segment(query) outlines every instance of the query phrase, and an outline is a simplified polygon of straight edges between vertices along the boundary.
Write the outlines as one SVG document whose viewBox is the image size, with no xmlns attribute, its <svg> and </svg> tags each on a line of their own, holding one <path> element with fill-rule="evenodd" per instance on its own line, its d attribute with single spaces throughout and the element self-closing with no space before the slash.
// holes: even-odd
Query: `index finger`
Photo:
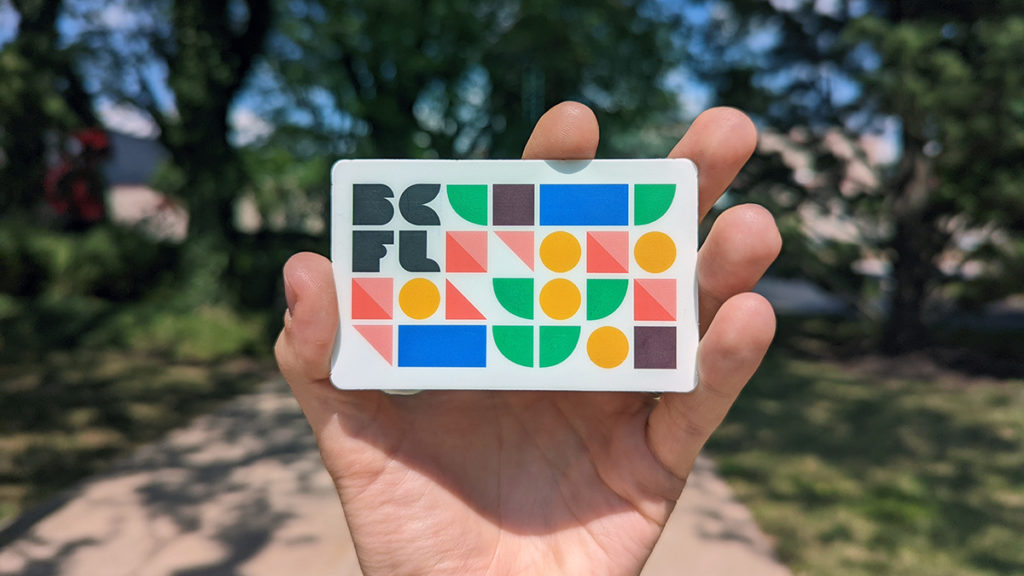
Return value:
<svg viewBox="0 0 1024 576">
<path fill-rule="evenodd" d="M 565 160 L 586 160 L 594 158 L 598 144 L 599 132 L 597 120 L 592 110 L 579 102 L 566 101 L 554 106 L 544 114 L 538 120 L 524 149 L 522 159 Z"/>
</svg>

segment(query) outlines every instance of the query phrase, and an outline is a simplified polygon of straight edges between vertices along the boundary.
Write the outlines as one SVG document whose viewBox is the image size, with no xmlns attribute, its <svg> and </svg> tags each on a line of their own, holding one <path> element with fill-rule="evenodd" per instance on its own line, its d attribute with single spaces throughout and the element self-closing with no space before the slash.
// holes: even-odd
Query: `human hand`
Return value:
<svg viewBox="0 0 1024 576">
<path fill-rule="evenodd" d="M 280 367 L 316 435 L 322 459 L 337 488 L 365 575 L 488 574 L 638 574 L 658 539 L 700 451 L 762 359 L 774 334 L 775 318 L 769 302 L 750 291 L 779 252 L 781 241 L 772 217 L 761 206 L 743 205 L 726 210 L 716 221 L 699 252 L 697 267 L 702 337 L 698 352 L 698 388 L 689 394 L 665 394 L 659 400 L 642 393 L 511 391 L 430 391 L 406 398 L 373 391 L 338 391 L 329 381 L 331 351 L 338 325 L 336 292 L 329 260 L 307 252 L 292 257 L 283 269 L 289 310 L 274 350 Z M 737 110 L 718 108 L 702 113 L 669 156 L 693 158 L 699 168 L 699 216 L 704 217 L 754 151 L 757 132 L 749 119 Z M 592 159 L 598 144 L 598 125 L 592 112 L 583 105 L 563 102 L 541 117 L 523 153 L 525 159 Z"/>
</svg>

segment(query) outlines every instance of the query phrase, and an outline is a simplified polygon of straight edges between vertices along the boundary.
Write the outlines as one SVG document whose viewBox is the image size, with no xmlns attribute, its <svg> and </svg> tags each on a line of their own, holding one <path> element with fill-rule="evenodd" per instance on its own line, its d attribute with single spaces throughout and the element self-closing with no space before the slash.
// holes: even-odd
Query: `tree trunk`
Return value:
<svg viewBox="0 0 1024 576">
<path fill-rule="evenodd" d="M 920 222 L 905 218 L 897 221 L 895 235 L 891 243 L 893 258 L 891 277 L 892 285 L 888 300 L 888 314 L 883 329 L 881 343 L 882 352 L 887 355 L 895 355 L 921 348 L 926 344 L 927 336 L 924 319 L 924 307 L 933 266 L 932 261 L 933 256 L 919 251 L 917 247 L 921 244 Z"/>
<path fill-rule="evenodd" d="M 930 214 L 929 203 L 933 176 L 931 160 L 923 154 L 921 145 L 905 146 L 906 154 L 901 166 L 901 175 L 892 205 L 893 237 L 889 245 L 892 262 L 891 280 L 892 284 L 888 297 L 888 312 L 881 338 L 881 351 L 887 355 L 895 355 L 919 349 L 927 344 L 927 332 L 925 322 L 925 306 L 932 283 L 938 273 L 935 261 L 945 242 Z"/>
<path fill-rule="evenodd" d="M 237 234 L 234 225 L 234 200 L 244 181 L 243 169 L 237 156 L 227 143 L 213 140 L 210 146 L 179 151 L 178 159 L 187 172 L 189 218 L 188 235 L 182 256 L 183 275 L 186 279 L 187 301 L 197 305 L 219 301 L 229 294 L 224 285 L 236 246 Z M 207 152 L 207 156 L 202 158 L 202 152 Z"/>
<path fill-rule="evenodd" d="M 13 70 L 17 80 L 10 85 L 18 87 L 5 104 L 7 109 L 0 109 L 0 144 L 7 156 L 6 162 L 0 161 L 0 211 L 6 213 L 14 211 L 28 212 L 43 200 L 43 182 L 46 171 L 46 132 L 56 124 L 53 112 L 45 107 L 47 99 L 52 98 L 56 80 L 52 69 L 59 59 L 57 44 L 58 35 L 56 25 L 62 2 L 58 0 L 47 0 L 40 2 L 13 1 L 12 5 L 20 17 L 16 38 L 2 50 L 7 61 L 0 71 L 0 76 Z"/>
<path fill-rule="evenodd" d="M 245 0 L 249 20 L 243 29 L 237 30 L 232 21 L 231 3 L 227 1 L 176 0 L 172 5 L 171 17 L 178 35 L 175 48 L 168 62 L 170 85 L 175 94 L 177 118 L 161 117 L 162 141 L 168 149 L 175 165 L 185 174 L 185 185 L 181 192 L 189 207 L 189 229 L 182 260 L 186 302 L 198 305 L 220 300 L 230 295 L 223 287 L 236 245 L 236 233 L 233 223 L 234 200 L 245 182 L 244 168 L 238 155 L 229 142 L 229 113 L 233 102 L 262 47 L 268 32 L 272 15 L 270 0 Z"/>
<path fill-rule="evenodd" d="M 26 213 L 42 201 L 46 152 L 43 131 L 39 128 L 47 123 L 43 111 L 34 106 L 22 116 L 12 118 L 7 127 L 8 132 L 6 139 L 6 165 L 0 168 L 0 211 L 6 214 L 13 212 Z"/>
</svg>

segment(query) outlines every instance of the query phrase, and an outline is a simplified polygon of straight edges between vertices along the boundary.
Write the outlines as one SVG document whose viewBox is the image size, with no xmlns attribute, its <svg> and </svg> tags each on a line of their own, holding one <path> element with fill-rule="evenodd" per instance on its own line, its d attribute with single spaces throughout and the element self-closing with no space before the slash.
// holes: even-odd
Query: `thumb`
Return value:
<svg viewBox="0 0 1024 576">
<path fill-rule="evenodd" d="M 305 409 L 309 395 L 322 393 L 325 386 L 329 386 L 331 356 L 338 327 L 338 306 L 331 262 L 322 256 L 308 252 L 294 255 L 285 264 L 283 274 L 288 310 L 285 314 L 284 326 L 275 345 L 275 354 L 280 370 L 291 386 L 296 397 Z"/>
</svg>

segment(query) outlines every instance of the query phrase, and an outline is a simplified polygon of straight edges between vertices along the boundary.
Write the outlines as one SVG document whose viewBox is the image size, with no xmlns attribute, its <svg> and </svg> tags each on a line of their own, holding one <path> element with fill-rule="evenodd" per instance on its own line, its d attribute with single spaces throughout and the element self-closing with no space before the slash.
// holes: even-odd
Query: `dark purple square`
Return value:
<svg viewBox="0 0 1024 576">
<path fill-rule="evenodd" d="M 528 184 L 494 184 L 493 189 L 493 214 L 492 223 L 496 226 L 530 226 L 534 225 L 535 200 L 534 185 Z"/>
<path fill-rule="evenodd" d="M 638 369 L 676 369 L 676 328 L 672 326 L 634 326 L 634 367 Z"/>
</svg>

